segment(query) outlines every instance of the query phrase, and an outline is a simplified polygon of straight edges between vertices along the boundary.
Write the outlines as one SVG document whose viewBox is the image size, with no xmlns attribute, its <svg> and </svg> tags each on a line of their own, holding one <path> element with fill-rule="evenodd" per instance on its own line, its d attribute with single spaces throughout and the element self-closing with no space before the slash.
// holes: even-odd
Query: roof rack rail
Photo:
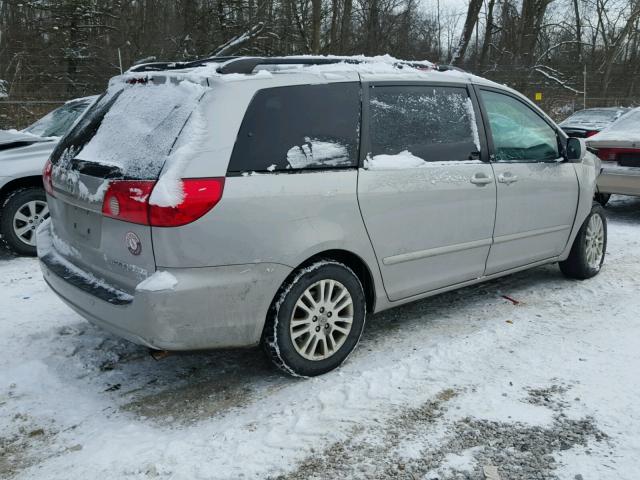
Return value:
<svg viewBox="0 0 640 480">
<path fill-rule="evenodd" d="M 360 59 L 349 57 L 313 57 L 238 57 L 228 61 L 217 69 L 217 72 L 221 74 L 229 74 L 233 73 L 248 74 L 252 73 L 255 68 L 260 65 L 323 65 L 340 63 L 359 64 L 368 63 L 367 59 Z M 398 61 L 393 64 L 399 68 L 407 67 L 420 68 L 427 68 L 426 64 L 418 62 L 406 61 Z"/>
<path fill-rule="evenodd" d="M 240 58 L 242 58 L 237 56 L 225 56 L 223 57 L 211 57 L 185 62 L 159 62 L 147 63 L 132 67 L 129 71 L 134 72 L 158 71 L 165 70 L 173 70 L 197 67 L 216 62 L 221 63 Z"/>
<path fill-rule="evenodd" d="M 308 57 L 241 57 L 229 61 L 217 69 L 217 72 L 221 74 L 228 74 L 235 73 L 248 74 L 252 73 L 255 68 L 260 65 L 322 65 L 340 63 L 347 63 L 356 64 L 363 63 L 359 60 L 347 58 Z"/>
<path fill-rule="evenodd" d="M 436 66 L 436 70 L 440 72 L 452 71 L 456 71 L 464 73 L 468 73 L 467 71 L 463 69 L 453 65 L 449 65 L 439 64 Z"/>
<path fill-rule="evenodd" d="M 305 57 L 258 57 L 236 56 L 223 56 L 219 57 L 211 57 L 185 62 L 156 62 L 143 64 L 130 68 L 129 72 L 149 72 L 167 70 L 175 70 L 198 67 L 213 63 L 223 63 L 216 71 L 221 74 L 230 74 L 234 73 L 249 74 L 253 72 L 255 68 L 261 65 L 324 65 L 340 63 L 357 64 L 367 63 L 371 60 L 366 58 L 309 56 Z M 410 67 L 421 69 L 433 68 L 423 62 L 399 60 L 393 64 L 396 68 Z M 457 67 L 441 66 L 436 69 L 443 71 Z"/>
</svg>

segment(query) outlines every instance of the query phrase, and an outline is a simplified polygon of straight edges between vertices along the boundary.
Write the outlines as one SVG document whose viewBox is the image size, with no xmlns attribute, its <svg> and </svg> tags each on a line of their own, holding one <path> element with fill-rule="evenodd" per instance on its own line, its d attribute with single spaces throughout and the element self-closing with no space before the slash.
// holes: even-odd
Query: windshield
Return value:
<svg viewBox="0 0 640 480">
<path fill-rule="evenodd" d="M 49 113 L 24 130 L 25 132 L 44 137 L 58 137 L 62 136 L 69 130 L 76 120 L 86 109 L 90 103 L 90 99 L 85 102 L 75 102 L 63 105 Z"/>
<path fill-rule="evenodd" d="M 117 172 L 124 177 L 134 179 L 150 179 L 157 178 L 180 132 L 205 91 L 203 86 L 186 81 L 175 83 L 127 85 L 122 84 L 111 87 L 87 112 L 69 134 L 60 141 L 51 158 L 52 163 L 62 168 L 71 168 L 73 164 L 89 164 L 102 166 L 104 172 Z"/>
<path fill-rule="evenodd" d="M 614 121 L 625 111 L 621 110 L 599 109 L 590 109 L 577 112 L 572 115 L 563 122 L 563 124 L 576 123 L 609 123 Z"/>
</svg>

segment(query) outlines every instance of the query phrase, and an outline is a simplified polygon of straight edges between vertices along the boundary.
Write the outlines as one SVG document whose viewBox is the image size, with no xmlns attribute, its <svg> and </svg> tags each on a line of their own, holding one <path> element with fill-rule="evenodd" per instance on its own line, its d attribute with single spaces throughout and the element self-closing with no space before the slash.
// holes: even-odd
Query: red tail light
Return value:
<svg viewBox="0 0 640 480">
<path fill-rule="evenodd" d="M 43 169 L 43 182 L 45 190 L 49 195 L 53 196 L 52 172 L 53 167 L 51 161 L 48 159 Z"/>
<path fill-rule="evenodd" d="M 130 180 L 119 180 L 115 181 L 111 181 L 103 200 L 102 213 L 106 216 L 133 223 L 149 225 L 149 206 L 148 199 L 155 184 L 155 181 Z"/>
<path fill-rule="evenodd" d="M 172 207 L 164 207 L 150 204 L 149 199 L 156 184 L 156 181 L 132 180 L 117 180 L 111 182 L 103 200 L 102 212 L 106 216 L 133 223 L 162 227 L 176 227 L 190 223 L 201 217 L 209 211 L 222 199 L 225 178 L 206 178 L 204 179 L 182 179 L 183 199 L 181 203 Z"/>
<path fill-rule="evenodd" d="M 595 135 L 600 132 L 597 130 L 593 130 L 591 131 L 587 131 L 585 134 L 585 138 L 587 138 L 591 137 Z"/>
<path fill-rule="evenodd" d="M 616 149 L 608 148 L 599 148 L 597 154 L 599 158 L 603 161 L 615 161 L 617 157 L 617 151 Z"/>
<path fill-rule="evenodd" d="M 620 156 L 624 154 L 631 154 L 634 156 L 640 155 L 640 149 L 636 148 L 628 148 L 619 147 L 615 148 L 599 148 L 597 154 L 600 159 L 604 161 L 620 161 Z"/>
<path fill-rule="evenodd" d="M 152 226 L 167 227 L 172 227 L 184 225 L 192 222 L 201 217 L 209 211 L 219 202 L 222 197 L 225 180 L 224 178 L 208 178 L 206 179 L 182 179 L 182 186 L 184 195 L 181 203 L 174 207 L 162 207 L 154 205 L 150 205 L 150 222 Z"/>
</svg>

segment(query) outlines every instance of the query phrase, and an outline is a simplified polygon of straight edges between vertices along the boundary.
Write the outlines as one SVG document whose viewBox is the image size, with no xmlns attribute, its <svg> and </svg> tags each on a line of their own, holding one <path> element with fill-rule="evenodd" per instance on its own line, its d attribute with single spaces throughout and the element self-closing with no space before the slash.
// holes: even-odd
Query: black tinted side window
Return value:
<svg viewBox="0 0 640 480">
<path fill-rule="evenodd" d="M 306 85 L 270 88 L 258 91 L 247 110 L 237 138 L 228 169 L 229 172 L 272 171 L 347 167 L 357 166 L 360 113 L 360 95 L 358 83 L 338 83 L 325 85 Z"/>
<path fill-rule="evenodd" d="M 419 86 L 375 86 L 370 89 L 370 109 L 371 125 L 370 129 L 371 157 L 382 155 L 396 155 L 417 157 L 427 162 L 440 161 L 459 161 L 479 158 L 480 144 L 473 105 L 466 88 Z M 385 157 L 387 162 L 393 159 Z"/>
</svg>

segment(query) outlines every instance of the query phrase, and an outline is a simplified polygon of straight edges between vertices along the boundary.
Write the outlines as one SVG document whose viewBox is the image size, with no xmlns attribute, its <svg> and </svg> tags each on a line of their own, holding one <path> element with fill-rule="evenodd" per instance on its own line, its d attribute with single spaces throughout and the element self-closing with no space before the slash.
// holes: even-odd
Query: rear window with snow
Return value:
<svg viewBox="0 0 640 480">
<path fill-rule="evenodd" d="M 473 105 L 466 89 L 457 87 L 411 86 L 373 86 L 370 90 L 370 116 L 371 120 L 369 157 L 388 159 L 397 155 L 399 162 L 409 154 L 426 162 L 471 160 L 479 158 L 480 144 Z"/>
<path fill-rule="evenodd" d="M 360 102 L 359 85 L 355 83 L 336 83 L 323 85 L 306 85 L 270 88 L 258 91 L 248 108 L 240 129 L 228 169 L 229 173 L 292 171 L 309 169 L 353 167 L 357 165 L 360 113 Z"/>
<path fill-rule="evenodd" d="M 607 123 L 615 121 L 625 110 L 607 109 L 586 109 L 575 113 L 562 122 L 563 124 L 582 123 Z"/>
<path fill-rule="evenodd" d="M 169 82 L 158 84 L 153 83 L 111 87 L 87 112 L 76 126 L 58 145 L 52 157 L 52 163 L 71 164 L 74 160 L 93 165 L 110 167 L 104 171 L 117 172 L 117 176 L 134 179 L 150 179 L 157 178 L 180 132 L 205 91 L 205 87 L 187 81 Z"/>
<path fill-rule="evenodd" d="M 613 132 L 625 132 L 631 134 L 630 139 L 634 140 L 638 140 L 640 137 L 640 108 L 636 108 L 622 117 L 616 122 L 610 126 L 609 130 Z"/>
</svg>

